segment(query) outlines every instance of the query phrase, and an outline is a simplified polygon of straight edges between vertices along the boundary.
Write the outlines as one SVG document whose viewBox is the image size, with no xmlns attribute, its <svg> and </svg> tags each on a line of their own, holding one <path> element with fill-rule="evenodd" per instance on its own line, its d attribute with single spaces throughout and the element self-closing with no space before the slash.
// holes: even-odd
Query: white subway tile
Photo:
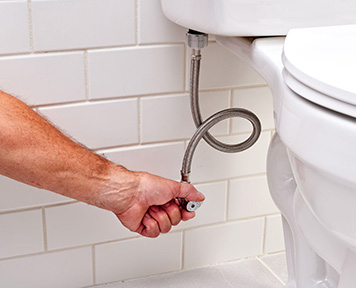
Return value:
<svg viewBox="0 0 356 288">
<path fill-rule="evenodd" d="M 135 44 L 135 1 L 125 0 L 69 0 L 65 1 L 55 0 L 48 1 L 40 0 L 32 0 L 32 12 L 34 35 L 34 43 L 35 51 L 42 51 L 84 48 Z"/>
<path fill-rule="evenodd" d="M 137 236 L 137 235 L 124 228 L 117 218 L 112 212 L 82 203 L 75 203 L 45 209 L 47 233 L 48 249 L 57 249 L 93 243 Z"/>
<path fill-rule="evenodd" d="M 28 5 L 27 1 L 4 1 L 0 2 L 0 54 L 12 54 L 19 53 L 30 52 L 30 37 L 29 28 L 28 9 Z"/>
<path fill-rule="evenodd" d="M 277 252 L 285 250 L 282 223 L 280 214 L 275 216 L 270 216 L 266 218 L 266 229 L 265 236 L 264 253 L 270 253 Z"/>
<path fill-rule="evenodd" d="M 206 198 L 202 205 L 196 212 L 196 216 L 191 220 L 183 222 L 173 228 L 176 229 L 182 229 L 205 225 L 222 222 L 225 220 L 226 208 L 225 210 L 226 202 L 226 198 L 227 182 L 219 182 L 217 183 L 213 183 L 196 185 L 195 188 L 199 191 L 204 194 Z"/>
<path fill-rule="evenodd" d="M 228 219 L 238 219 L 257 216 L 274 213 L 278 213 L 278 209 L 275 205 L 270 195 L 267 183 L 267 180 L 265 176 L 261 177 L 257 177 L 245 179 L 234 180 L 230 181 L 229 194 L 229 198 Z"/>
<path fill-rule="evenodd" d="M 47 204 L 62 203 L 74 200 L 52 192 L 44 190 L 34 187 L 28 185 L 11 179 L 4 176 L 0 176 L 0 211 L 13 210 L 13 209 L 26 208 L 45 205 Z"/>
<path fill-rule="evenodd" d="M 101 155 L 103 153 L 107 158 L 116 163 L 122 165 L 131 170 L 140 171 L 144 171 L 162 176 L 167 178 L 179 180 L 180 175 L 181 165 L 184 152 L 184 143 L 170 143 L 168 144 L 147 145 L 141 146 L 98 151 Z"/>
<path fill-rule="evenodd" d="M 91 148 L 109 147 L 135 143 L 138 143 L 138 126 L 137 103 L 137 99 L 128 99 L 126 100 L 115 100 L 102 102 L 88 103 L 83 103 L 52 107 L 41 108 L 38 110 L 50 119 L 53 123 L 73 137 L 81 143 Z"/>
<path fill-rule="evenodd" d="M 180 269 L 181 249 L 181 233 L 171 233 L 166 235 L 162 235 L 157 239 L 142 238 L 99 245 L 95 246 L 95 270 L 97 283 L 104 283 L 145 276 L 173 271 Z"/>
<path fill-rule="evenodd" d="M 239 153 L 223 153 L 215 150 L 209 146 L 202 140 L 199 144 L 195 152 L 192 163 L 191 176 L 192 182 L 199 182 L 216 180 L 248 175 L 263 173 L 266 171 L 265 165 L 267 152 L 270 139 L 270 133 L 262 133 L 257 142 L 249 149 Z M 240 136 L 221 137 L 217 138 L 221 141 L 228 143 L 239 143 L 250 135 L 238 135 Z"/>
<path fill-rule="evenodd" d="M 0 215 L 0 229 L 1 233 L 0 238 L 0 258 L 10 257 L 25 254 L 39 252 L 44 250 L 42 222 L 42 210 L 32 210 L 30 211 L 19 212 L 4 214 Z"/>
<path fill-rule="evenodd" d="M 224 262 L 246 257 L 249 257 L 261 254 L 263 229 L 263 219 L 256 219 L 242 222 L 221 225 L 212 227 L 202 228 L 185 232 L 184 245 L 184 268 L 189 269 L 220 262 Z"/>
<path fill-rule="evenodd" d="M 252 111 L 261 121 L 262 129 L 274 129 L 273 106 L 273 101 L 271 92 L 268 87 L 263 87 L 259 88 L 239 89 L 233 91 L 233 100 L 232 107 L 244 108 Z M 248 121 L 241 119 L 234 118 L 232 122 L 232 132 L 237 133 L 245 131 L 252 131 L 252 126 Z"/>
<path fill-rule="evenodd" d="M 18 56 L 6 57 L 0 58 L 0 83 L 1 89 L 27 102 L 27 104 L 33 105 L 50 104 L 55 103 L 76 101 L 85 99 L 85 88 L 84 57 L 82 52 L 75 52 L 71 53 L 60 53 L 36 55 Z"/>
<path fill-rule="evenodd" d="M 96 50 L 88 52 L 89 70 L 89 94 L 91 99 L 125 96 L 131 95 L 159 93 L 183 91 L 184 87 L 184 49 L 183 45 L 172 45 L 170 46 L 150 46 L 142 47 Z"/>
<path fill-rule="evenodd" d="M 229 108 L 229 91 L 212 91 L 210 92 L 200 92 L 199 97 L 199 104 L 201 108 L 201 112 L 203 121 L 215 113 L 225 109 Z M 214 135 L 222 135 L 228 133 L 228 119 L 217 124 L 208 131 Z"/>
<path fill-rule="evenodd" d="M 192 137 L 196 130 L 191 113 L 189 95 L 174 95 L 172 96 L 167 96 L 147 97 L 142 99 L 141 106 L 142 112 L 141 119 L 142 141 L 146 142 L 171 140 L 188 139 Z M 200 99 L 202 115 L 203 120 L 220 110 L 228 107 L 228 100 L 229 96 L 227 91 L 221 91 L 219 92 L 214 92 L 202 93 Z M 227 120 L 226 122 L 219 123 L 210 130 L 214 134 L 226 134 L 228 130 Z"/>
<path fill-rule="evenodd" d="M 209 45 L 201 51 L 202 54 L 200 80 L 200 88 L 205 89 L 213 88 L 230 87 L 245 85 L 261 84 L 265 83 L 262 77 L 249 66 L 235 55 L 221 46 L 215 43 L 209 43 Z M 190 66 L 190 60 L 191 54 L 190 50 L 187 54 L 187 70 Z M 189 86 L 189 79 L 187 79 L 186 85 Z M 189 75 L 188 71 L 186 75 Z"/>
<path fill-rule="evenodd" d="M 0 261 L 0 286 L 8 288 L 17 288 L 21 287 L 32 288 L 78 288 L 91 285 L 93 284 L 92 277 L 92 256 L 90 247 L 83 248 L 26 257 L 3 261 Z"/>
<path fill-rule="evenodd" d="M 140 38 L 140 43 L 145 43 L 174 42 L 184 42 L 187 29 L 175 24 L 167 19 L 164 15 L 161 7 L 160 0 L 140 0 L 139 4 L 140 10 L 140 20 L 139 24 Z"/>
<path fill-rule="evenodd" d="M 195 131 L 195 127 L 191 115 L 189 103 L 189 95 L 180 95 L 178 96 L 164 96 L 143 98 L 141 103 L 142 117 L 141 115 L 142 142 L 147 142 L 180 139 L 189 139 Z"/>
</svg>

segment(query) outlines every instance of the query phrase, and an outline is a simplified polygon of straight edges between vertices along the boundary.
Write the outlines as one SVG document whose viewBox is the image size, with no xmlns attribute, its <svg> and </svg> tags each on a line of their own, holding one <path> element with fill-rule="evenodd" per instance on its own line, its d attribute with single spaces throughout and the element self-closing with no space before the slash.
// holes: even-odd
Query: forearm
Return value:
<svg viewBox="0 0 356 288">
<path fill-rule="evenodd" d="M 76 143 L 64 135 L 47 121 L 22 102 L 7 94 L 0 92 L 0 174 L 4 175 L 19 181 L 64 195 L 113 212 L 128 229 L 149 237 L 155 237 L 170 230 L 172 225 L 176 225 L 182 220 L 187 220 L 194 217 L 194 212 L 185 211 L 175 202 L 175 197 L 183 197 L 193 201 L 204 201 L 204 196 L 191 185 L 186 183 L 181 183 L 143 172 L 131 172 L 122 167 L 111 162 Z"/>
<path fill-rule="evenodd" d="M 19 181 L 64 195 L 75 199 L 99 206 L 101 193 L 106 193 L 110 190 L 122 188 L 117 186 L 128 184 L 135 185 L 135 175 L 103 158 L 69 139 L 47 121 L 22 102 L 7 94 L 0 92 L 0 174 L 7 176 Z M 122 181 L 113 183 L 112 179 L 121 179 Z"/>
</svg>

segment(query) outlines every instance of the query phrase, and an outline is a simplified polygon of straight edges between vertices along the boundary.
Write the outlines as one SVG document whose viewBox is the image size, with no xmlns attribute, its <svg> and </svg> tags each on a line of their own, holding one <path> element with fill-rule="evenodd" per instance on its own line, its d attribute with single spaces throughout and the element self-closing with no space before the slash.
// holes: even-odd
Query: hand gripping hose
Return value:
<svg viewBox="0 0 356 288">
<path fill-rule="evenodd" d="M 200 50 L 208 45 L 208 35 L 195 31 L 189 30 L 187 34 L 187 43 L 190 48 L 192 48 L 192 54 L 190 72 L 190 100 L 192 116 L 197 130 L 191 139 L 185 152 L 182 165 L 181 174 L 181 182 L 186 182 L 190 183 L 189 177 L 191 170 L 191 164 L 195 149 L 202 138 L 212 147 L 222 152 L 229 153 L 235 153 L 243 151 L 251 147 L 259 138 L 261 131 L 261 125 L 259 120 L 255 114 L 248 110 L 240 108 L 231 108 L 220 111 L 214 114 L 204 121 L 202 121 L 199 104 L 199 76 L 201 55 Z M 250 136 L 243 142 L 236 144 L 228 144 L 221 142 L 211 135 L 208 130 L 218 123 L 224 120 L 233 117 L 239 117 L 247 120 L 252 124 L 253 130 Z M 179 198 L 180 205 L 185 209 L 189 211 L 194 211 L 200 207 L 202 203 L 198 202 L 188 201 L 183 198 Z"/>
</svg>

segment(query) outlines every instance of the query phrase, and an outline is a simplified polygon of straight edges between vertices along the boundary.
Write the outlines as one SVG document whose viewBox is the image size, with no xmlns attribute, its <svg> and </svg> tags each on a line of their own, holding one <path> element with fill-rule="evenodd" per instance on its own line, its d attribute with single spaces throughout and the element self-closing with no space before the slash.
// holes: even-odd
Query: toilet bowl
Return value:
<svg viewBox="0 0 356 288">
<path fill-rule="evenodd" d="M 355 108 L 356 90 L 349 89 L 351 84 L 347 81 L 343 85 L 333 86 L 313 77 L 307 73 L 303 75 L 309 84 L 303 83 L 298 74 L 297 67 L 293 66 L 293 51 L 287 51 L 289 42 L 295 40 L 302 45 L 308 45 L 308 37 L 301 39 L 287 36 L 278 38 L 264 38 L 253 40 L 217 37 L 217 41 L 231 51 L 243 58 L 265 78 L 273 93 L 274 99 L 274 113 L 276 125 L 276 133 L 269 148 L 267 168 L 267 173 L 270 191 L 274 201 L 281 211 L 285 238 L 289 278 L 287 287 L 332 287 L 347 288 L 356 286 L 356 276 L 353 271 L 356 267 L 356 236 L 355 232 L 356 188 L 356 114 L 351 115 Z M 351 72 L 341 62 L 338 68 L 330 73 Z M 356 34 L 356 26 L 340 26 L 334 32 L 353 29 Z M 354 40 L 348 36 L 343 43 L 351 48 Z M 356 56 L 347 57 L 347 65 L 356 60 Z M 315 28 L 307 31 L 298 30 L 303 36 L 305 32 L 315 32 Z M 326 56 L 328 47 L 323 47 Z M 288 71 L 284 63 L 289 63 Z M 318 64 L 316 60 L 309 65 Z M 330 86 L 323 92 L 325 85 Z M 327 62 L 331 57 L 322 60 Z M 349 100 L 345 98 L 354 95 Z M 300 79 L 294 78 L 293 74 Z"/>
<path fill-rule="evenodd" d="M 250 2 L 235 0 L 203 1 L 161 0 L 164 12 L 169 19 L 185 27 L 215 34 L 217 42 L 244 60 L 264 77 L 273 94 L 274 113 L 276 132 L 270 145 L 267 163 L 267 175 L 272 198 L 281 212 L 285 239 L 288 271 L 288 280 L 287 287 L 306 288 L 312 287 L 349 288 L 356 286 L 356 109 L 356 24 L 356 1 L 329 1 L 327 6 L 323 1 L 313 0 L 308 2 L 302 1 L 257 0 Z M 282 7 L 275 19 L 268 12 L 266 17 L 257 10 L 253 10 L 253 5 L 273 7 Z M 258 23 L 241 30 L 251 19 L 245 20 L 241 15 L 251 15 Z M 240 18 L 234 16 L 234 8 L 251 9 L 250 14 L 239 11 Z M 282 35 L 287 33 L 287 37 L 254 37 L 260 35 Z M 194 17 L 193 9 L 202 9 L 203 13 Z M 337 6 L 338 12 L 334 18 L 329 17 Z M 286 1 L 296 9 L 284 8 Z M 305 7 L 309 7 L 308 13 L 302 14 Z M 252 38 L 245 38 L 240 36 L 255 36 Z M 240 23 L 239 29 L 234 27 Z"/>
</svg>

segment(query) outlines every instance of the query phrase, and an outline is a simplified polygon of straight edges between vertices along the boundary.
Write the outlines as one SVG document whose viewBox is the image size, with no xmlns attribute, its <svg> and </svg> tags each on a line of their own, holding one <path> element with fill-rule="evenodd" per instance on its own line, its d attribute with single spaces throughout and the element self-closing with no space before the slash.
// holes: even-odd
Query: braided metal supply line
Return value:
<svg viewBox="0 0 356 288">
<path fill-rule="evenodd" d="M 248 110 L 240 108 L 231 108 L 220 111 L 211 116 L 204 121 L 202 119 L 199 104 L 199 78 L 201 55 L 200 50 L 208 45 L 208 35 L 189 30 L 187 34 L 187 42 L 189 47 L 192 48 L 192 52 L 190 74 L 190 101 L 192 116 L 197 130 L 191 139 L 185 153 L 183 160 L 181 172 L 181 181 L 190 183 L 189 178 L 191 170 L 192 159 L 197 146 L 202 138 L 212 147 L 222 152 L 229 153 L 235 153 L 243 151 L 251 147 L 259 138 L 261 131 L 261 125 L 259 120 L 255 114 Z M 246 119 L 252 124 L 253 130 L 250 136 L 243 142 L 236 144 L 227 144 L 218 140 L 209 133 L 208 130 L 218 123 L 224 120 L 233 117 L 237 117 Z M 184 199 L 180 199 L 180 203 L 189 211 L 194 211 L 200 207 L 201 203 L 197 202 L 189 202 Z"/>
</svg>

